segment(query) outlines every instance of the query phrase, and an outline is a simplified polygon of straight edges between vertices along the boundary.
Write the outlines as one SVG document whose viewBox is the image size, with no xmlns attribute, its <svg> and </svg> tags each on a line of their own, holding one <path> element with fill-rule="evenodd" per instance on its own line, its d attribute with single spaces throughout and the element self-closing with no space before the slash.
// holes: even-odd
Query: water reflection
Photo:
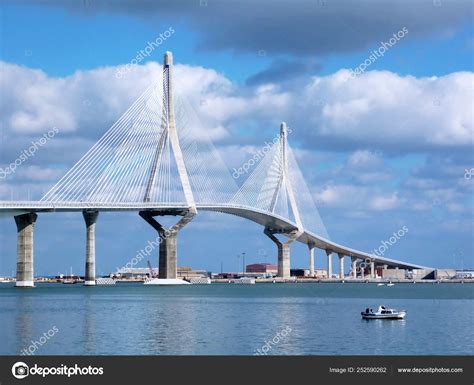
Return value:
<svg viewBox="0 0 474 385">
<path fill-rule="evenodd" d="M 426 298 L 426 287 L 421 285 L 404 286 L 405 298 L 381 298 L 378 288 L 361 285 L 356 286 L 330 284 L 324 285 L 212 285 L 179 288 L 147 287 L 132 284 L 123 286 L 87 288 L 81 287 L 45 286 L 29 291 L 10 288 L 0 289 L 0 354 L 18 354 L 55 325 L 61 333 L 50 340 L 36 354 L 128 354 L 132 355 L 183 354 L 253 354 L 285 329 L 292 329 L 284 338 L 278 337 L 267 351 L 268 355 L 295 354 L 472 354 L 474 347 L 474 332 L 472 328 L 474 303 L 473 299 L 443 299 L 460 289 L 449 285 L 442 286 L 447 293 L 432 292 L 431 298 Z M 405 308 L 407 312 L 406 320 L 363 320 L 360 315 L 361 310 L 381 303 L 396 308 Z M 354 289 L 370 291 L 354 298 Z M 472 289 L 466 287 L 460 298 L 466 297 Z M 339 297 L 331 296 L 337 290 Z"/>
<path fill-rule="evenodd" d="M 85 295 L 83 306 L 84 310 L 83 315 L 83 328 L 84 344 L 83 348 L 84 350 L 84 354 L 96 354 L 97 350 L 96 339 L 96 317 L 95 304 L 94 299 L 92 293 L 88 292 Z M 95 288 L 86 288 L 89 290 Z"/>
<path fill-rule="evenodd" d="M 14 354 L 21 354 L 22 349 L 27 349 L 34 337 L 34 317 L 31 309 L 34 299 L 27 293 L 23 292 L 18 296 L 15 306 L 15 326 L 14 324 L 16 338 L 15 339 L 16 343 L 14 346 L 15 352 L 11 352 Z M 13 289 L 16 290 L 24 290 L 22 289 Z"/>
<path fill-rule="evenodd" d="M 199 308 L 195 303 L 171 300 L 163 297 L 156 297 L 152 303 L 153 305 L 147 308 L 145 312 L 147 318 L 140 327 L 144 328 L 150 344 L 147 350 L 147 354 L 197 354 L 197 347 L 198 343 L 196 333 L 195 320 L 198 318 Z"/>
</svg>

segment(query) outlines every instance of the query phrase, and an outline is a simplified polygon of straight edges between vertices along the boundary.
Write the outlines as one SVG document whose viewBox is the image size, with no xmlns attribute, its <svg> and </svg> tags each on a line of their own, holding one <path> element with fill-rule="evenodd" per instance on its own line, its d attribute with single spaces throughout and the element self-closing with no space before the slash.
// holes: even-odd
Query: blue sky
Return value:
<svg viewBox="0 0 474 385">
<path fill-rule="evenodd" d="M 387 252 L 387 256 L 430 266 L 449 267 L 473 267 L 473 213 L 472 190 L 474 179 L 464 178 L 465 170 L 474 167 L 472 152 L 473 116 L 473 50 L 472 5 L 468 2 L 402 1 L 389 6 L 368 0 L 356 6 L 347 1 L 278 1 L 271 7 L 267 1 L 226 3 L 222 1 L 183 1 L 179 6 L 164 2 L 116 2 L 89 0 L 76 3 L 52 0 L 39 3 L 29 1 L 1 2 L 0 48 L 2 96 L 0 103 L 1 124 L 0 167 L 7 167 L 29 143 L 55 125 L 61 133 L 13 175 L 0 182 L 0 199 L 40 198 L 112 124 L 143 89 L 155 62 L 160 63 L 164 50 L 172 50 L 186 84 L 201 75 L 203 85 L 190 90 L 190 100 L 210 125 L 228 133 L 214 142 L 225 155 L 230 168 L 239 166 L 277 132 L 279 121 L 286 120 L 295 130 L 290 139 L 331 239 L 369 252 L 406 224 L 409 234 Z M 237 270 L 237 253 L 246 252 L 248 262 L 275 261 L 275 249 L 259 226 L 241 219 L 204 213 L 180 234 L 180 264 L 212 270 Z M 37 226 L 36 272 L 50 275 L 70 268 L 82 273 L 84 260 L 84 225 L 79 214 L 42 214 Z M 97 271 L 107 273 L 129 261 L 155 235 L 142 219 L 132 214 L 102 214 L 97 225 Z M 15 265 L 15 227 L 12 218 L 0 218 L 0 275 L 10 274 Z M 117 66 L 126 65 L 140 50 L 171 26 L 176 32 L 119 84 L 114 76 Z M 358 67 L 379 45 L 405 26 L 409 33 L 371 65 L 363 75 L 341 86 L 345 71 Z M 307 250 L 302 244 L 293 248 L 292 267 L 307 266 Z M 317 254 L 317 266 L 325 266 L 321 250 Z M 219 110 L 205 107 L 219 105 Z"/>
</svg>

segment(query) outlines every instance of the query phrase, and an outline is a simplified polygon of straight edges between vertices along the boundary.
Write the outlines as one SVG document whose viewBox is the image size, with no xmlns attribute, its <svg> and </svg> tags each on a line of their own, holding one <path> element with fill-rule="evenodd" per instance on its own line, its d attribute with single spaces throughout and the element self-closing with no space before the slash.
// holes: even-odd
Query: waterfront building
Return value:
<svg viewBox="0 0 474 385">
<path fill-rule="evenodd" d="M 256 264 L 251 264 L 246 266 L 246 273 L 250 273 L 267 274 L 277 275 L 278 271 L 278 269 L 277 265 L 272 264 L 268 263 L 254 263 Z"/>
</svg>

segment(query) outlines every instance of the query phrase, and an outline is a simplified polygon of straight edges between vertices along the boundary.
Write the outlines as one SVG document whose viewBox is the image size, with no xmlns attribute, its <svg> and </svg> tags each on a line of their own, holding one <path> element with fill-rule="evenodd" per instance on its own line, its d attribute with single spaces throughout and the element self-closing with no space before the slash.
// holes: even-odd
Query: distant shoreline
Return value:
<svg viewBox="0 0 474 385">
<path fill-rule="evenodd" d="M 296 284 L 314 283 L 323 284 L 347 283 L 368 284 L 383 284 L 385 285 L 390 283 L 395 284 L 470 284 L 474 283 L 474 279 L 468 279 L 464 280 L 460 279 L 440 280 L 428 279 L 417 280 L 409 279 L 347 279 L 306 278 L 292 279 L 270 278 L 263 279 L 256 279 L 255 284 L 275 284 L 279 283 Z M 125 279 L 117 279 L 116 283 L 141 283 L 145 280 L 135 279 L 129 280 Z M 215 284 L 233 284 L 230 279 L 212 279 L 211 282 Z M 63 284 L 55 279 L 47 280 L 43 279 L 35 280 L 35 284 L 53 283 Z M 15 283 L 15 280 L 0 280 L 0 284 Z M 83 285 L 83 280 L 79 280 L 73 284 L 77 285 Z"/>
</svg>

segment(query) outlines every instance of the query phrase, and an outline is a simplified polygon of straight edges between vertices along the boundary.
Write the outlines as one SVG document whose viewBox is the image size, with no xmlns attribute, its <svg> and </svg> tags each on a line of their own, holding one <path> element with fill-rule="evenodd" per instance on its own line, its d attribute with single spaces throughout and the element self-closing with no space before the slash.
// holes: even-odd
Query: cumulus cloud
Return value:
<svg viewBox="0 0 474 385">
<path fill-rule="evenodd" d="M 379 154 L 366 150 L 358 150 L 351 154 L 348 159 L 348 165 L 352 168 L 370 167 L 379 166 L 381 162 Z"/>
<path fill-rule="evenodd" d="M 90 136 L 96 137 L 106 130 L 108 124 L 113 123 L 150 84 L 153 79 L 158 79 L 161 72 L 161 65 L 151 62 L 144 66 L 135 66 L 122 78 L 116 78 L 117 69 L 123 69 L 123 66 L 113 67 L 106 67 L 88 71 L 77 71 L 72 75 L 61 78 L 50 77 L 40 70 L 35 70 L 9 63 L 0 62 L 0 85 L 6 96 L 0 101 L 0 111 L 6 130 L 11 133 L 27 134 L 42 133 L 55 126 L 63 133 L 77 133 L 83 136 Z M 175 71 L 178 91 L 182 94 L 194 105 L 199 106 L 199 102 L 207 97 L 211 99 L 227 93 L 232 82 L 212 70 L 196 67 L 177 65 Z"/>
<path fill-rule="evenodd" d="M 466 180 L 460 173 L 466 159 L 459 154 L 448 155 L 444 152 L 420 158 L 415 164 L 403 164 L 413 162 L 405 156 L 396 156 L 386 157 L 382 154 L 369 152 L 365 150 L 358 150 L 340 158 L 339 163 L 327 170 L 319 173 L 317 181 L 313 181 L 313 196 L 318 206 L 341 218 L 374 218 L 384 213 L 404 218 L 421 216 L 428 221 L 443 221 L 454 215 L 460 218 L 472 218 L 472 205 L 471 198 L 474 185 L 470 180 Z"/>
<path fill-rule="evenodd" d="M 240 129 L 243 121 L 253 126 L 277 131 L 279 121 L 286 120 L 294 129 L 293 140 L 301 140 L 303 147 L 317 148 L 329 142 L 347 148 L 375 148 L 404 151 L 422 148 L 465 148 L 471 145 L 474 131 L 473 126 L 471 85 L 474 81 L 474 73 L 460 72 L 440 77 L 420 78 L 399 75 L 385 71 L 370 71 L 347 81 L 348 70 L 342 70 L 329 76 L 308 78 L 301 94 L 271 83 L 252 87 L 235 85 L 224 76 L 211 69 L 177 64 L 175 71 L 176 90 L 186 98 L 212 134 L 219 138 L 227 138 L 227 130 Z M 87 71 L 80 71 L 63 78 L 50 77 L 41 71 L 1 62 L 0 84 L 6 95 L 0 103 L 0 109 L 7 133 L 26 134 L 41 133 L 55 126 L 63 133 L 72 133 L 81 137 L 99 137 L 149 85 L 151 79 L 158 77 L 161 70 L 159 64 L 153 62 L 136 67 L 122 79 L 115 78 L 116 68 L 108 67 Z"/>
<path fill-rule="evenodd" d="M 453 146 L 466 147 L 471 145 L 474 130 L 473 125 L 471 84 L 474 80 L 474 74 L 470 72 L 459 72 L 440 77 L 418 78 L 411 76 L 402 76 L 386 71 L 371 71 L 348 81 L 347 72 L 342 70 L 330 76 L 314 78 L 305 91 L 306 100 L 324 100 L 324 105 L 318 108 L 319 104 L 307 103 L 305 115 L 309 117 L 316 128 L 314 134 L 363 145 L 390 147 L 407 150 L 426 147 L 449 147 Z"/>
<path fill-rule="evenodd" d="M 316 193 L 316 201 L 333 208 L 342 209 L 347 209 L 351 211 L 385 211 L 395 209 L 401 203 L 396 193 L 387 193 L 381 188 L 355 186 L 350 184 L 329 184 L 323 188 L 320 192 Z"/>
</svg>

